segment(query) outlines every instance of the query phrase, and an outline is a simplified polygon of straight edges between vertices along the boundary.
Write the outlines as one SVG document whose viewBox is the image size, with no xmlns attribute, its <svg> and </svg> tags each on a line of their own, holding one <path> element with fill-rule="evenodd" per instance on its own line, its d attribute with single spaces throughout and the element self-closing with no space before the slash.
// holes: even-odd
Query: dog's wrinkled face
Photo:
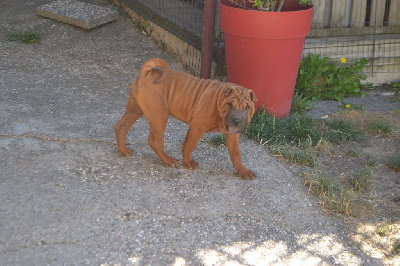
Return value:
<svg viewBox="0 0 400 266">
<path fill-rule="evenodd" d="M 223 90 L 223 94 L 222 99 L 220 102 L 220 114 L 223 119 L 223 128 L 227 131 L 232 134 L 237 133 L 242 130 L 245 125 L 249 123 L 255 111 L 254 102 L 257 101 L 257 97 L 253 91 L 239 86 L 237 85 L 231 84 Z"/>
</svg>

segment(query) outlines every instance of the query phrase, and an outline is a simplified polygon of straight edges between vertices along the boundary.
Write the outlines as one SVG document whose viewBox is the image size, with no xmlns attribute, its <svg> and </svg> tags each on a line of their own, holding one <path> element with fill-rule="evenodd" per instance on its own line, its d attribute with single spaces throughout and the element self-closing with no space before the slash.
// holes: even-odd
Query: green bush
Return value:
<svg viewBox="0 0 400 266">
<path fill-rule="evenodd" d="M 362 73 L 363 68 L 368 64 L 368 60 L 364 58 L 357 62 L 349 66 L 338 66 L 328 57 L 320 58 L 320 55 L 316 55 L 310 54 L 301 61 L 297 79 L 296 88 L 298 94 L 303 98 L 311 100 L 332 100 L 343 101 L 345 96 L 359 96 L 365 94 L 360 91 L 361 81 L 366 79 L 367 75 Z"/>
</svg>

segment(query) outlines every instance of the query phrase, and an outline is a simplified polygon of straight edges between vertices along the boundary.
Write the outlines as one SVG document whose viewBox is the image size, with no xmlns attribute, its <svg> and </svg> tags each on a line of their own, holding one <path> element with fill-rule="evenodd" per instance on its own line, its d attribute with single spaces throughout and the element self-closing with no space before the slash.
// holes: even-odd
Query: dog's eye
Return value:
<svg viewBox="0 0 400 266">
<path fill-rule="evenodd" d="M 228 102 L 227 104 L 231 109 L 233 106 L 234 105 L 230 102 Z"/>
<path fill-rule="evenodd" d="M 248 104 L 245 109 L 248 110 L 250 109 L 250 106 Z"/>
</svg>

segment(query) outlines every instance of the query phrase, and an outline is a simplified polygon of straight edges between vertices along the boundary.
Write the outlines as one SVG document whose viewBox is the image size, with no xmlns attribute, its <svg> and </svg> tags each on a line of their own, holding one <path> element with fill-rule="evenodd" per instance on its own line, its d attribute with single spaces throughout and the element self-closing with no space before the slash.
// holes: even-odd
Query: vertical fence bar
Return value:
<svg viewBox="0 0 400 266">
<path fill-rule="evenodd" d="M 203 15 L 203 26 L 201 54 L 201 66 L 200 77 L 206 79 L 210 78 L 212 58 L 212 52 L 214 36 L 214 28 L 215 14 L 216 0 L 205 0 L 204 4 Z"/>
<path fill-rule="evenodd" d="M 374 28 L 373 37 L 372 54 L 370 60 L 371 67 L 371 71 L 370 75 L 373 76 L 374 74 L 375 53 L 376 51 L 376 36 L 377 26 L 379 22 L 378 15 L 380 13 L 378 7 L 377 9 L 378 3 L 380 1 L 382 2 L 382 0 L 376 0 L 372 2 L 372 11 L 374 11 L 374 13 L 371 12 L 371 21 L 374 23 L 369 25 L 372 25 Z M 382 22 L 383 20 L 383 15 L 382 17 Z"/>
</svg>

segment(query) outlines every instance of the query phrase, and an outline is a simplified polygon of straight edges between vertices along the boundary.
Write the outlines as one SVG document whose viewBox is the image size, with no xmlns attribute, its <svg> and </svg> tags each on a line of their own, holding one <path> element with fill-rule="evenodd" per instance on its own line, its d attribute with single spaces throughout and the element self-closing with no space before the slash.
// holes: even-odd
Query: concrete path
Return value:
<svg viewBox="0 0 400 266">
<path fill-rule="evenodd" d="M 244 181 L 235 174 L 225 148 L 215 148 L 201 141 L 193 154 L 201 168 L 192 172 L 180 166 L 175 168 L 166 168 L 147 145 L 148 124 L 143 118 L 136 123 L 127 140 L 134 151 L 134 156 L 127 158 L 117 156 L 113 128 L 124 111 L 130 84 L 136 76 L 142 63 L 151 57 L 161 57 L 179 70 L 178 65 L 122 15 L 116 21 L 87 31 L 77 27 L 37 16 L 35 8 L 52 1 L 40 0 L 2 0 L 0 6 L 0 138 L 0 265 L 120 264 L 149 265 L 212 265 L 221 264 L 240 265 L 299 264 L 314 265 L 318 264 L 377 265 L 378 261 L 363 254 L 351 243 L 341 220 L 323 213 L 316 199 L 308 195 L 307 190 L 298 178 L 267 154 L 265 149 L 251 141 L 243 139 L 241 145 L 244 163 L 259 175 L 254 181 Z M 174 157 L 181 158 L 180 148 L 188 126 L 171 119 L 166 132 L 166 150 Z M 41 33 L 42 43 L 29 45 L 8 41 L 5 34 L 33 30 Z M 88 2 L 107 6 L 104 1 Z"/>
</svg>

